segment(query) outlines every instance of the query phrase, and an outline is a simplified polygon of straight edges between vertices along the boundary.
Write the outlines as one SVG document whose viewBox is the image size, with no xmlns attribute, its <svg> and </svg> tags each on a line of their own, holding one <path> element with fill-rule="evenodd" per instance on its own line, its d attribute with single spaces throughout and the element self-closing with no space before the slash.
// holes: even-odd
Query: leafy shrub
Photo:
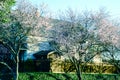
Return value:
<svg viewBox="0 0 120 80">
<path fill-rule="evenodd" d="M 100 64 L 89 63 L 85 64 L 83 63 L 81 67 L 82 68 L 82 72 L 87 73 L 116 73 L 117 70 L 116 69 L 113 65 L 105 64 L 104 63 Z M 54 65 L 56 70 L 57 68 L 58 66 L 60 70 L 59 71 L 61 70 L 63 72 L 75 72 L 75 68 L 74 67 L 69 60 L 61 61 L 63 60 L 55 59 L 56 60 L 52 60 L 51 64 L 52 62 L 51 67 L 54 67 Z M 54 70 L 53 71 L 54 73 Z"/>
<path fill-rule="evenodd" d="M 51 60 L 47 59 L 33 60 L 27 60 L 24 64 L 24 68 L 25 70 L 23 71 L 30 72 L 37 72 L 35 71 L 39 72 L 37 71 L 42 72 L 50 72 L 48 71 L 55 72 L 67 72 L 65 73 L 70 72 L 75 72 L 75 68 L 74 67 L 69 60 L 66 60 L 62 61 L 62 60 L 58 58 L 59 59 L 53 59 Z M 103 64 L 98 64 L 90 63 L 84 64 L 83 62 L 82 67 L 82 72 L 87 73 L 116 73 L 117 71 L 117 70 L 113 65 Z"/>
<path fill-rule="evenodd" d="M 85 64 L 87 65 L 82 65 L 82 72 L 89 73 L 116 73 L 116 68 L 112 65 L 98 64 Z"/>
<path fill-rule="evenodd" d="M 34 72 L 35 70 L 35 64 L 33 60 L 29 59 L 28 60 L 24 62 L 24 71 L 27 72 Z"/>
<path fill-rule="evenodd" d="M 41 72 L 38 72 L 34 73 L 20 73 L 19 78 L 19 80 L 78 80 L 76 75 L 72 73 L 66 73 L 68 74 L 62 73 L 49 73 Z M 82 76 L 83 80 L 119 80 L 120 79 L 120 75 L 112 74 L 82 74 Z"/>
</svg>

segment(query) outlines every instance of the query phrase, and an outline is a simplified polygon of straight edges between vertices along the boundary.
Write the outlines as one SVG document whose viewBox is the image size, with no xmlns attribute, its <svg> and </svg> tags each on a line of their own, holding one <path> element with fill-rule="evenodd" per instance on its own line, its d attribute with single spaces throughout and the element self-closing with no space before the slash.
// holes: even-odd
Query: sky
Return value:
<svg viewBox="0 0 120 80">
<path fill-rule="evenodd" d="M 94 11 L 95 10 L 99 10 L 99 8 L 104 8 L 109 11 L 110 14 L 114 17 L 120 17 L 120 0 L 28 0 L 32 2 L 31 3 L 35 5 L 39 5 L 39 4 L 43 3 L 47 4 L 49 8 L 52 12 L 57 13 L 59 10 L 64 11 L 69 8 L 72 8 L 74 10 L 78 10 L 82 11 L 86 10 L 90 10 Z"/>
</svg>

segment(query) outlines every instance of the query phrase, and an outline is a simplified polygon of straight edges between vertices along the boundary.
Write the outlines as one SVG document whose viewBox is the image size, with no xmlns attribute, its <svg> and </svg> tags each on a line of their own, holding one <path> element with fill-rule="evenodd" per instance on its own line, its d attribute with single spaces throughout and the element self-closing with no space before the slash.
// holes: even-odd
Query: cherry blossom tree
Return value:
<svg viewBox="0 0 120 80">
<path fill-rule="evenodd" d="M 27 40 L 25 40 L 29 37 L 28 36 L 32 35 L 43 36 L 42 30 L 43 31 L 48 27 L 49 23 L 48 24 L 49 19 L 48 16 L 41 16 L 45 13 L 44 12 L 42 8 L 42 7 L 41 5 L 42 14 L 40 14 L 37 8 L 32 5 L 28 1 L 22 0 L 19 1 L 21 2 L 18 2 L 16 6 L 17 6 L 15 10 L 12 10 L 10 14 L 8 14 L 11 20 L 7 23 L 3 24 L 1 28 L 0 40 L 5 47 L 9 50 L 12 57 L 11 59 L 14 61 L 14 67 L 12 67 L 8 65 L 12 72 L 13 72 L 14 80 L 18 80 L 19 72 L 18 73 L 19 67 L 19 55 L 21 50 L 26 50 L 27 48 L 27 47 L 22 45 L 27 44 Z"/>
<path fill-rule="evenodd" d="M 117 69 L 118 73 L 120 72 L 120 65 L 119 56 L 120 46 L 119 41 L 120 43 L 120 35 L 119 31 L 120 33 L 120 28 L 118 27 L 120 27 L 118 22 L 114 20 L 111 19 L 109 15 L 109 17 L 105 15 L 108 15 L 106 14 L 102 14 L 106 11 L 101 11 L 101 15 L 100 13 L 93 16 L 92 17 L 95 23 L 96 29 L 95 31 L 98 37 L 100 42 L 102 45 L 101 44 L 102 50 L 101 54 L 103 57 L 103 59 L 107 61 L 108 60 L 110 64 L 114 65 Z"/>
<path fill-rule="evenodd" d="M 64 14 L 63 12 L 61 17 L 60 15 L 60 19 L 54 22 L 53 20 L 53 27 L 51 29 L 51 34 L 49 36 L 51 40 L 51 44 L 52 44 L 54 49 L 56 50 L 64 56 L 64 58 L 70 60 L 70 61 L 73 65 L 75 67 L 77 78 L 78 76 L 78 80 L 81 80 L 82 79 L 81 74 L 82 74 L 81 71 L 82 68 L 81 67 L 82 63 L 85 62 L 85 56 L 92 54 L 90 53 L 92 52 L 88 52 L 88 50 L 91 46 L 93 41 L 94 41 L 94 33 L 93 35 L 91 31 L 90 33 L 90 27 L 91 29 L 90 23 L 91 25 L 91 20 L 88 15 L 90 14 L 83 15 L 85 16 L 75 13 L 72 9 L 68 9 Z M 86 62 L 87 62 L 93 57 L 89 58 Z"/>
</svg>

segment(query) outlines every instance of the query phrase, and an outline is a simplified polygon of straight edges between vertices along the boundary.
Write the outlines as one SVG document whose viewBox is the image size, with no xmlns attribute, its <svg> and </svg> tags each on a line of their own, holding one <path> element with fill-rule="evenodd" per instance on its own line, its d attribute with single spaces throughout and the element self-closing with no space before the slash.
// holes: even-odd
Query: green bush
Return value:
<svg viewBox="0 0 120 80">
<path fill-rule="evenodd" d="M 0 73 L 0 80 L 13 80 L 13 75 L 10 73 Z"/>
<path fill-rule="evenodd" d="M 78 80 L 76 75 L 72 73 L 64 74 L 66 73 L 48 73 L 42 72 L 38 73 L 39 72 L 35 73 L 20 73 L 19 78 L 19 80 Z M 85 80 L 119 80 L 120 79 L 120 75 L 112 74 L 82 74 L 82 79 Z"/>
<path fill-rule="evenodd" d="M 12 75 L 10 70 L 9 70 L 7 66 L 0 64 L 0 80 L 12 80 L 13 75 Z"/>
<path fill-rule="evenodd" d="M 24 62 L 24 71 L 27 72 L 34 72 L 35 70 L 35 64 L 33 60 L 29 59 L 28 60 Z"/>
<path fill-rule="evenodd" d="M 36 60 L 35 63 L 35 67 L 37 72 L 49 72 L 50 70 L 50 60 L 48 59 L 39 59 L 41 60 Z"/>
<path fill-rule="evenodd" d="M 67 80 L 65 79 L 74 80 L 72 78 L 76 79 L 75 78 L 75 75 L 69 76 L 71 75 L 63 74 L 54 73 L 50 73 L 42 72 L 44 73 L 40 72 L 38 73 L 20 73 L 19 78 L 19 80 Z"/>
</svg>

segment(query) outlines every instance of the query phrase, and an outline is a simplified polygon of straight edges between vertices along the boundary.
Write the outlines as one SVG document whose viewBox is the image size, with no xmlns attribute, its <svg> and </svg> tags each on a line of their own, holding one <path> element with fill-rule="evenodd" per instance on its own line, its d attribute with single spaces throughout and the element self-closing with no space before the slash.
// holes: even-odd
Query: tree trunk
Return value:
<svg viewBox="0 0 120 80">
<path fill-rule="evenodd" d="M 19 72 L 18 73 L 19 67 L 19 56 L 17 54 L 17 58 L 16 69 L 16 80 L 18 80 Z"/>
<path fill-rule="evenodd" d="M 18 69 L 19 71 L 19 56 L 17 54 L 16 59 L 16 68 L 14 74 L 14 80 L 18 80 L 19 73 Z"/>
<path fill-rule="evenodd" d="M 81 74 L 77 74 L 78 80 L 82 80 Z"/>
<path fill-rule="evenodd" d="M 78 80 L 82 80 L 81 73 L 80 64 L 77 64 L 77 70 L 78 68 L 77 73 Z"/>
</svg>

